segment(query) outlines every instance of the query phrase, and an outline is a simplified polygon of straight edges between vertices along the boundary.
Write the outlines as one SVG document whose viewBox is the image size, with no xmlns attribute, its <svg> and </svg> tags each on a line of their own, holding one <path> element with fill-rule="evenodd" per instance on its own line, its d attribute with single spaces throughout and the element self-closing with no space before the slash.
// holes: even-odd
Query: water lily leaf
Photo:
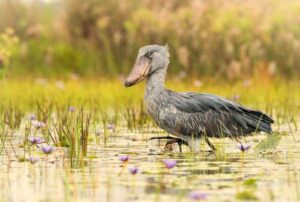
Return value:
<svg viewBox="0 0 300 202">
<path fill-rule="evenodd" d="M 244 191 L 239 193 L 236 195 L 237 200 L 238 199 L 241 200 L 258 200 L 257 196 L 253 193 L 249 191 Z"/>
<path fill-rule="evenodd" d="M 281 134 L 279 133 L 273 133 L 269 135 L 268 135 L 266 139 L 263 140 L 259 143 L 258 143 L 254 149 L 257 150 L 262 150 L 275 149 L 279 143 L 281 138 Z"/>
<path fill-rule="evenodd" d="M 251 178 L 246 180 L 245 180 L 243 184 L 244 186 L 249 187 L 256 188 L 257 186 L 257 179 Z"/>
</svg>

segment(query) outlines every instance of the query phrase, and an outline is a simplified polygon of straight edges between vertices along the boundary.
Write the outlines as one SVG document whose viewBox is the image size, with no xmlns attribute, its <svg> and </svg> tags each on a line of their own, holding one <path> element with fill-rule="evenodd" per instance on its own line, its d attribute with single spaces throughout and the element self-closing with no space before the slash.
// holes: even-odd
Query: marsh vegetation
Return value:
<svg viewBox="0 0 300 202">
<path fill-rule="evenodd" d="M 299 60 L 300 40 L 299 19 L 300 4 L 298 0 L 239 1 L 158 1 L 154 0 L 104 1 L 87 0 L 78 4 L 77 0 L 32 1 L 4 0 L 0 2 L 0 12 L 5 17 L 0 20 L 0 201 L 238 201 L 299 201 L 300 147 L 300 85 L 299 80 L 300 64 Z M 154 124 L 145 111 L 143 101 L 143 85 L 128 89 L 123 88 L 124 74 L 132 67 L 138 48 L 151 43 L 168 44 L 172 55 L 166 86 L 172 90 L 181 91 L 207 92 L 219 95 L 252 108 L 263 111 L 274 119 L 273 134 L 255 133 L 251 136 L 243 138 L 241 145 L 228 138 L 210 140 L 217 146 L 217 152 L 211 153 L 203 141 L 201 153 L 194 153 L 184 146 L 182 153 L 176 144 L 165 149 L 165 141 L 148 141 L 152 137 L 169 135 Z"/>
<path fill-rule="evenodd" d="M 180 153 L 175 143 L 169 151 L 164 150 L 165 141 L 147 141 L 152 137 L 166 135 L 164 131 L 158 129 L 145 113 L 142 103 L 142 86 L 124 91 L 120 80 L 108 81 L 77 80 L 59 81 L 45 80 L 42 84 L 39 80 L 24 80 L 21 86 L 17 80 L 2 80 L 1 85 L 1 120 L 0 124 L 1 134 L 1 181 L 3 201 L 22 199 L 28 202 L 33 197 L 40 200 L 86 200 L 119 201 L 121 196 L 123 200 L 146 201 L 160 201 L 169 200 L 188 201 L 198 197 L 209 201 L 247 200 L 281 201 L 286 198 L 285 191 L 289 189 L 290 200 L 298 200 L 298 174 L 299 110 L 299 95 L 296 87 L 298 83 L 288 83 L 279 85 L 255 82 L 246 85 L 242 82 L 228 85 L 213 84 L 196 87 L 191 84 L 173 85 L 171 80 L 168 85 L 172 88 L 178 90 L 208 91 L 222 95 L 230 99 L 235 99 L 254 108 L 262 109 L 275 118 L 274 133 L 268 138 L 261 133 L 244 139 L 242 143 L 250 146 L 249 150 L 243 151 L 231 139 L 212 139 L 218 149 L 217 154 L 211 154 L 203 143 L 203 151 L 199 154 L 191 153 L 187 147 L 183 147 L 184 152 Z M 162 161 L 168 159 L 176 160 L 175 166 L 169 169 Z"/>
</svg>

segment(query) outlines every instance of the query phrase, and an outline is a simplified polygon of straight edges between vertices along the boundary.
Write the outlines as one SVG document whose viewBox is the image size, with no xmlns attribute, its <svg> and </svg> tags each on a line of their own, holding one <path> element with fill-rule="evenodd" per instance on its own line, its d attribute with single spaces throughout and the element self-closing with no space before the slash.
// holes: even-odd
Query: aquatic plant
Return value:
<svg viewBox="0 0 300 202">
<path fill-rule="evenodd" d="M 116 127 L 115 124 L 111 123 L 110 122 L 107 126 L 107 129 L 114 131 Z"/>
<path fill-rule="evenodd" d="M 1 142 L 0 149 L 0 155 L 2 155 L 2 151 L 4 151 L 7 143 L 6 143 L 8 138 L 7 138 L 9 134 L 9 131 L 7 127 L 5 127 L 5 124 L 4 124 L 2 119 L 0 119 L 0 134 L 1 132 L 0 139 L 0 144 Z"/>
<path fill-rule="evenodd" d="M 45 127 L 46 125 L 44 122 L 36 120 L 34 120 L 33 119 L 32 124 L 36 129 L 39 129 Z"/>
<path fill-rule="evenodd" d="M 14 130 L 20 128 L 20 127 L 24 114 L 19 107 L 9 104 L 9 106 L 5 107 L 3 113 L 3 115 L 4 123 L 9 126 L 9 128 Z"/>
<path fill-rule="evenodd" d="M 250 178 L 248 179 L 243 182 L 243 186 L 250 188 L 256 189 L 257 187 L 257 181 L 259 180 L 252 178 Z"/>
<path fill-rule="evenodd" d="M 83 108 L 81 108 L 78 121 L 80 129 L 80 139 L 82 154 L 85 157 L 87 155 L 88 143 L 89 127 L 91 122 L 91 113 L 84 113 Z"/>
<path fill-rule="evenodd" d="M 129 159 L 130 159 L 128 155 L 122 155 L 124 156 L 120 156 L 119 159 L 123 164 L 123 166 L 120 172 L 119 171 L 119 176 L 121 176 L 124 170 L 127 166 Z M 132 169 L 134 168 L 129 168 L 129 170 Z"/>
<path fill-rule="evenodd" d="M 131 167 L 128 169 L 131 174 L 134 175 L 135 175 L 140 172 L 140 169 L 137 167 Z"/>
<path fill-rule="evenodd" d="M 162 193 L 175 193 L 171 199 L 200 201 L 206 199 L 198 199 L 198 193 L 191 197 L 186 190 L 192 188 L 200 191 L 207 184 L 221 189 L 225 188 L 233 192 L 237 190 L 236 194 L 228 195 L 229 200 L 238 200 L 234 197 L 245 199 L 250 198 L 261 200 L 268 192 L 262 192 L 261 188 L 266 179 L 264 173 L 269 171 L 265 160 L 257 162 L 258 168 L 254 170 L 246 168 L 251 164 L 238 162 L 236 152 L 231 152 L 236 146 L 233 142 L 226 139 L 214 140 L 218 149 L 220 144 L 225 146 L 227 150 L 217 150 L 227 157 L 220 160 L 216 155 L 181 153 L 164 154 L 167 161 L 177 161 L 174 167 L 165 164 L 159 156 L 147 156 L 147 150 L 143 143 L 149 136 L 164 135 L 151 121 L 140 127 L 137 118 L 130 120 L 135 120 L 136 127 L 128 130 L 124 110 L 128 107 L 138 113 L 141 96 L 141 89 L 137 88 L 125 93 L 119 90 L 119 81 L 107 81 L 107 83 L 101 81 L 81 80 L 81 85 L 90 87 L 86 88 L 78 87 L 76 82 L 70 81 L 66 82 L 66 87 L 63 94 L 50 84 L 37 89 L 29 80 L 25 80 L 23 85 L 16 85 L 20 82 L 8 80 L 1 83 L 0 106 L 0 153 L 4 156 L 3 161 L 18 163 L 25 160 L 30 164 L 28 156 L 37 157 L 30 142 L 30 137 L 42 137 L 47 144 L 59 148 L 59 155 L 63 154 L 63 158 L 56 158 L 57 166 L 52 166 L 53 169 L 63 169 L 62 178 L 55 179 L 55 185 L 61 182 L 66 191 L 65 196 L 74 199 L 72 186 L 82 186 L 84 193 L 98 190 L 98 184 L 103 182 L 98 180 L 98 176 L 103 177 L 104 185 L 107 189 L 111 189 L 116 183 L 120 183 L 122 188 L 133 190 L 133 186 L 145 188 L 143 192 L 137 192 L 135 196 L 141 198 L 146 194 L 156 192 L 160 201 L 170 196 Z M 287 128 L 286 123 L 292 121 L 292 116 L 297 123 L 299 119 L 299 103 L 292 100 L 298 100 L 297 89 L 289 88 L 289 84 L 283 84 L 277 90 L 275 86 L 259 86 L 254 90 L 250 89 L 245 93 L 239 83 L 221 85 L 209 83 L 202 86 L 203 91 L 220 92 L 225 96 L 232 96 L 233 87 L 237 91 L 241 91 L 241 101 L 259 109 L 265 109 L 279 118 L 279 122 L 274 125 L 274 131 L 278 130 L 278 125 L 282 125 L 282 130 Z M 275 159 L 270 162 L 275 169 L 279 162 L 290 165 L 289 182 L 282 180 L 283 184 L 297 190 L 293 184 L 298 179 L 293 172 L 297 172 L 297 162 L 294 158 L 293 145 L 288 149 L 292 152 L 286 157 L 280 152 L 274 154 L 269 152 L 266 157 L 254 154 L 244 155 L 245 162 L 267 158 Z M 93 135 L 86 139 L 87 148 L 87 157 L 82 156 L 82 127 L 85 131 L 88 124 L 88 134 L 99 134 L 96 139 Z M 28 119 L 29 113 L 36 114 L 36 119 L 48 124 L 45 128 L 36 130 Z M 114 97 L 126 99 L 133 96 L 131 105 L 121 102 L 115 107 Z M 137 162 L 145 167 L 143 171 L 144 176 L 137 178 L 141 167 L 131 168 L 131 162 Z M 14 113 L 27 115 L 21 117 L 20 130 L 11 129 L 17 125 Z M 33 180 L 39 170 L 44 171 L 39 168 L 30 170 L 30 180 L 35 182 L 38 180 Z M 223 198 L 222 193 L 208 193 L 208 199 Z M 254 179 L 240 180 L 252 175 L 255 170 L 262 174 L 258 174 L 256 182 Z M 284 139 L 292 140 L 291 132 L 277 134 Z M 49 169 L 48 162 L 53 160 L 49 155 L 43 157 L 43 161 Z M 115 124 L 118 130 L 111 136 L 112 128 L 108 129 L 109 124 Z M 174 84 L 170 81 L 169 85 L 181 90 L 185 84 Z M 288 99 L 291 101 L 284 111 L 280 105 Z M 255 142 L 264 136 L 252 136 L 248 141 Z M 76 106 L 77 111 L 70 113 L 68 110 L 68 106 Z M 125 176 L 118 177 L 116 171 L 123 169 Z M 105 129 L 107 133 L 107 148 L 104 142 L 104 133 Z M 90 124 L 86 123 L 88 114 L 91 114 Z M 295 132 L 296 126 L 291 123 L 291 130 Z M 274 185 L 271 183 L 267 189 L 272 190 Z M 110 173 L 113 167 L 113 174 L 104 173 L 106 169 Z M 24 92 L 23 96 L 18 96 L 19 91 Z M 41 184 L 49 186 L 43 179 Z M 12 143 L 15 148 L 17 156 L 14 154 Z M 104 163 L 99 166 L 98 162 L 102 161 L 102 156 Z M 95 145 L 94 139 L 101 141 Z M 133 159 L 136 153 L 141 156 Z M 101 118 L 106 116 L 105 124 Z M 298 131 L 294 133 L 297 141 Z M 276 198 L 279 193 L 272 192 Z M 177 165 L 176 172 L 171 173 Z M 272 178 L 275 172 L 272 168 Z M 87 188 L 86 183 L 92 185 Z M 8 184 L 5 180 L 1 183 Z M 272 101 L 272 106 L 268 103 Z M 247 146 L 243 142 L 243 147 Z M 33 186 L 29 183 L 29 188 Z M 10 197 L 6 195 L 5 199 Z M 27 92 L 32 89 L 31 93 Z M 251 145 L 250 149 L 255 146 Z M 205 182 L 204 186 L 201 182 Z"/>
<path fill-rule="evenodd" d="M 237 147 L 241 152 L 245 152 L 249 150 L 251 146 L 251 145 L 244 143 L 246 144 L 240 143 L 239 144 L 238 142 Z"/>
<path fill-rule="evenodd" d="M 129 158 L 129 156 L 121 156 L 120 155 L 119 160 L 124 163 L 128 162 Z"/>
<path fill-rule="evenodd" d="M 53 146 L 49 145 L 42 145 L 42 147 L 41 148 L 43 153 L 47 155 L 51 154 L 54 150 L 55 150 Z"/>
<path fill-rule="evenodd" d="M 100 130 L 96 130 L 95 133 L 95 134 L 98 138 L 102 133 Z"/>
<path fill-rule="evenodd" d="M 236 199 L 241 200 L 247 200 L 245 201 L 253 200 L 251 201 L 255 200 L 258 200 L 257 196 L 252 192 L 247 190 L 240 192 L 236 194 Z"/>
<path fill-rule="evenodd" d="M 207 194 L 202 192 L 197 191 L 193 191 L 189 193 L 189 198 L 195 201 L 205 200 L 207 198 Z"/>
<path fill-rule="evenodd" d="M 177 161 L 176 160 L 168 159 L 164 159 L 163 162 L 165 166 L 167 169 L 171 169 L 175 167 L 177 165 Z"/>
<path fill-rule="evenodd" d="M 38 162 L 39 160 L 39 158 L 34 156 L 29 156 L 28 161 L 32 164 L 34 164 Z"/>
<path fill-rule="evenodd" d="M 267 136 L 267 138 L 266 138 L 257 144 L 255 148 L 256 151 L 263 151 L 271 149 L 276 149 L 276 148 L 279 143 L 281 139 L 281 134 L 279 133 L 273 132 L 273 133 Z"/>
<path fill-rule="evenodd" d="M 236 198 L 240 200 L 258 200 L 258 198 L 255 193 L 257 190 L 257 179 L 251 178 L 244 180 L 243 184 L 243 188 L 242 192 L 241 190 L 236 194 Z"/>
<path fill-rule="evenodd" d="M 77 109 L 73 106 L 70 106 L 68 109 L 69 112 L 75 112 L 76 110 Z"/>
<path fill-rule="evenodd" d="M 30 121 L 33 121 L 37 119 L 36 115 L 32 114 L 30 114 L 28 118 L 29 118 Z"/>
<path fill-rule="evenodd" d="M 130 130 L 135 129 L 140 129 L 150 120 L 149 117 L 145 111 L 144 104 L 144 103 L 141 99 L 138 104 L 139 107 L 133 106 L 132 106 L 128 103 L 125 102 L 125 109 L 123 113 L 124 113 L 123 115 L 127 123 L 127 126 Z M 127 101 L 130 102 L 132 105 L 132 101 L 131 98 Z"/>
<path fill-rule="evenodd" d="M 36 137 L 32 136 L 33 137 L 29 137 L 28 140 L 32 145 L 37 144 L 41 144 L 43 141 L 44 140 L 40 137 Z"/>
</svg>

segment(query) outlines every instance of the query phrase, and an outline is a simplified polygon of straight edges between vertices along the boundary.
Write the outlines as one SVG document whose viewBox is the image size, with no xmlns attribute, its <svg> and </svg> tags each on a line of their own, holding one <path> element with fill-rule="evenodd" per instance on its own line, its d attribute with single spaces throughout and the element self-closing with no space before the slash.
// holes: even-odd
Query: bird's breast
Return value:
<svg viewBox="0 0 300 202">
<path fill-rule="evenodd" d="M 145 96 L 144 103 L 145 101 L 145 106 L 148 113 L 155 122 L 157 123 L 158 120 L 160 115 L 160 111 L 162 107 L 161 107 L 159 103 L 156 99 L 155 97 L 149 96 Z"/>
<path fill-rule="evenodd" d="M 147 111 L 150 116 L 159 127 L 174 135 L 177 135 L 182 129 L 182 125 L 180 117 L 181 116 L 180 111 L 178 111 L 174 105 L 170 102 L 170 99 L 167 93 L 163 91 L 159 91 L 159 92 L 154 89 L 147 88 L 147 90 L 144 98 L 145 106 Z"/>
<path fill-rule="evenodd" d="M 177 112 L 176 108 L 170 104 L 167 100 L 163 99 L 159 99 L 157 96 L 156 98 L 150 99 L 145 99 L 145 105 L 148 113 L 158 126 L 168 131 L 171 129 L 176 127 L 175 125 Z"/>
</svg>

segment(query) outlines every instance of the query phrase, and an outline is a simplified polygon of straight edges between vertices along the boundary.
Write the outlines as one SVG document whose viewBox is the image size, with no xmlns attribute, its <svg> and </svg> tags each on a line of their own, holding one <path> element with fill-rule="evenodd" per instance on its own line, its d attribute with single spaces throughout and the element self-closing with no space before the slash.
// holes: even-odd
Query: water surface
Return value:
<svg viewBox="0 0 300 202">
<path fill-rule="evenodd" d="M 70 168 L 70 159 L 67 152 L 68 148 L 56 148 L 55 152 L 47 157 L 39 152 L 40 148 L 33 146 L 31 153 L 40 157 L 40 161 L 33 166 L 28 162 L 18 161 L 16 157 L 24 155 L 24 148 L 20 147 L 23 142 L 22 134 L 24 133 L 23 128 L 10 136 L 6 142 L 6 146 L 1 156 L 0 173 L 0 201 L 76 201 L 190 201 L 189 192 L 196 191 L 207 194 L 206 201 L 234 201 L 238 199 L 255 199 L 261 201 L 298 201 L 300 197 L 299 188 L 300 160 L 300 131 L 289 132 L 282 136 L 281 140 L 276 149 L 272 149 L 265 152 L 258 152 L 254 150 L 255 145 L 266 137 L 262 134 L 246 138 L 247 143 L 251 145 L 250 151 L 243 153 L 238 150 L 235 142 L 229 139 L 212 139 L 212 142 L 223 149 L 216 155 L 204 150 L 209 150 L 203 143 L 203 151 L 199 154 L 191 154 L 186 146 L 183 153 L 178 153 L 178 148 L 175 143 L 172 153 L 163 151 L 165 141 L 147 141 L 150 137 L 166 135 L 157 129 L 146 129 L 142 131 L 129 131 L 123 127 L 117 127 L 104 145 L 103 138 L 96 138 L 94 134 L 90 134 L 90 138 L 87 157 L 78 162 L 72 162 L 81 166 Z M 162 159 L 175 159 L 179 162 L 176 167 L 170 170 L 165 168 Z M 134 176 L 128 172 L 128 167 L 138 166 L 140 172 Z M 126 166 L 118 159 L 123 155 L 129 155 L 130 159 Z M 281 127 L 281 131 L 289 131 L 288 127 Z"/>
</svg>

